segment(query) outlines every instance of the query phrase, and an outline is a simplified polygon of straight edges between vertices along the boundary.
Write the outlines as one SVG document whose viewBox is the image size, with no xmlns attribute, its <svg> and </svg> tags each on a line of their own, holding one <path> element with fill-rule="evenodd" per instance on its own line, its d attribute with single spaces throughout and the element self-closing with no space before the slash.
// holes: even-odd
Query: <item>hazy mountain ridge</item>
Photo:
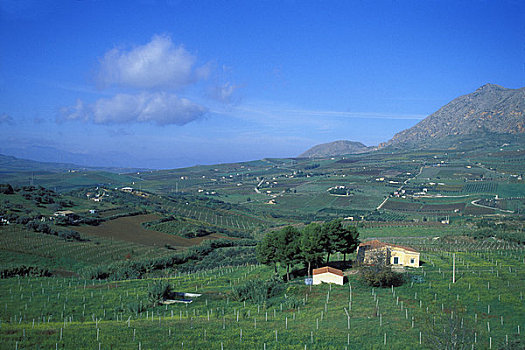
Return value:
<svg viewBox="0 0 525 350">
<path fill-rule="evenodd" d="M 85 166 L 68 163 L 44 162 L 21 158 L 0 154 L 0 169 L 4 172 L 20 172 L 37 171 L 60 172 L 71 170 L 104 171 L 115 173 L 130 173 L 132 172 L 148 170 L 143 168 L 130 168 L 108 167 Z"/>
<path fill-rule="evenodd" d="M 339 140 L 333 142 L 316 145 L 300 155 L 298 156 L 301 158 L 311 158 L 333 156 L 348 154 L 357 154 L 367 152 L 373 149 L 373 147 L 368 147 L 360 142 L 344 140 Z"/>
<path fill-rule="evenodd" d="M 520 134 L 525 132 L 525 88 L 515 89 L 509 89 L 493 84 L 486 84 L 474 92 L 455 99 L 411 128 L 398 132 L 391 140 L 379 146 L 403 144 L 419 144 L 425 142 L 429 142 L 455 135 L 469 135 L 481 132 L 487 134 Z"/>
</svg>

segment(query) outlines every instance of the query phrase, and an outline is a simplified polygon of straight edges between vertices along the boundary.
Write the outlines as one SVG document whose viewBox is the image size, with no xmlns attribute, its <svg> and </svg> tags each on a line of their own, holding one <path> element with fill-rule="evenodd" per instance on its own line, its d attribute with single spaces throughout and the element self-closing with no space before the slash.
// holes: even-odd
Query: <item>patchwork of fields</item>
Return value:
<svg viewBox="0 0 525 350">
<path fill-rule="evenodd" d="M 442 349 L 455 340 L 449 337 L 454 329 L 468 349 L 523 349 L 525 320 L 525 252 L 523 234 L 523 210 L 525 206 L 525 184 L 523 180 L 523 151 L 497 150 L 490 158 L 485 151 L 388 151 L 320 159 L 264 159 L 259 161 L 127 174 L 76 171 L 67 173 L 37 172 L 30 180 L 47 187 L 25 186 L 0 194 L 1 215 L 6 225 L 0 227 L 0 264 L 5 277 L 0 284 L 0 347 L 8 349 L 70 348 L 87 349 L 357 349 Z M 279 282 L 279 292 L 263 301 L 240 300 L 237 292 L 250 284 L 263 284 L 273 276 L 273 268 L 254 264 L 256 239 L 287 225 L 297 226 L 343 218 L 345 226 L 356 226 L 362 241 L 374 238 L 419 249 L 423 266 L 405 272 L 406 284 L 395 288 L 370 288 L 361 280 L 355 267 L 346 270 L 348 281 L 344 286 L 305 286 L 301 276 L 286 284 Z M 147 295 L 159 280 L 170 283 L 174 291 L 203 294 L 190 304 L 153 306 Z M 11 173 L 7 179 L 18 185 L 27 183 L 28 173 Z M 33 268 L 28 273 L 45 269 L 52 277 L 25 276 L 24 267 Z M 454 256 L 456 269 L 456 284 L 451 281 Z M 293 266 L 295 277 L 304 266 Z M 281 281 L 285 266 L 279 266 Z M 339 253 L 332 255 L 335 260 L 342 259 Z"/>
</svg>

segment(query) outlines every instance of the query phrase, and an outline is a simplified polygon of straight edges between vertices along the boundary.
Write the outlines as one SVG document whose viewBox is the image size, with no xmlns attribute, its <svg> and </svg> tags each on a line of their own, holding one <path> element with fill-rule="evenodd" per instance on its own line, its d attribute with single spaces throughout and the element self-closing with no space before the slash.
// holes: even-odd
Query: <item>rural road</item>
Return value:
<svg viewBox="0 0 525 350">
<path fill-rule="evenodd" d="M 507 213 L 514 213 L 514 211 L 501 209 L 487 206 L 480 204 L 477 203 L 477 202 L 482 199 L 479 199 L 471 201 L 471 204 L 478 207 L 486 208 L 490 209 Z"/>
<path fill-rule="evenodd" d="M 396 192 L 400 192 L 407 183 L 412 180 L 416 178 L 421 174 L 424 167 L 425 166 L 422 166 L 417 174 L 414 176 L 405 180 L 403 183 L 403 185 L 398 188 Z M 381 209 L 385 203 L 386 203 L 390 196 L 390 193 L 376 209 L 377 210 Z"/>
</svg>

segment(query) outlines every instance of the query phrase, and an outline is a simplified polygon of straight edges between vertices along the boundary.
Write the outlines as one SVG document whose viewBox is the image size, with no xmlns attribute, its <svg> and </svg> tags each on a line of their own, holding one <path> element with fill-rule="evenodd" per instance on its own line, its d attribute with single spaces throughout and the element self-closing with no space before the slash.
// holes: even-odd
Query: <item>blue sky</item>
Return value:
<svg viewBox="0 0 525 350">
<path fill-rule="evenodd" d="M 510 88 L 525 87 L 525 4 L 521 1 L 184 1 L 173 0 L 109 1 L 1 0 L 0 6 L 0 153 L 39 160 L 71 162 L 95 165 L 164 168 L 250 160 L 268 157 L 294 157 L 316 144 L 344 139 L 375 145 L 391 138 L 395 133 L 413 125 L 454 98 L 471 92 L 487 82 Z"/>
</svg>

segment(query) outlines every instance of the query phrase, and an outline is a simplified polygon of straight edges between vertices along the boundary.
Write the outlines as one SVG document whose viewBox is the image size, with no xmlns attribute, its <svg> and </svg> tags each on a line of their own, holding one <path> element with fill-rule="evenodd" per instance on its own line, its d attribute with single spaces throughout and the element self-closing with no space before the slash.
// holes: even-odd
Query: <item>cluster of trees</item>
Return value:
<svg viewBox="0 0 525 350">
<path fill-rule="evenodd" d="M 493 237 L 497 239 L 503 240 L 520 244 L 525 244 L 525 237 L 524 233 L 522 229 L 511 230 L 507 230 L 503 228 L 483 228 L 467 232 L 467 235 L 477 240 L 481 240 L 488 239 Z"/>
<path fill-rule="evenodd" d="M 51 204 L 53 204 L 58 210 L 63 207 L 70 207 L 74 205 L 70 200 L 61 198 L 61 196 L 52 190 L 39 186 L 38 187 L 30 186 L 24 186 L 15 188 L 9 184 L 0 184 L 0 194 L 5 194 L 9 195 L 13 194 L 18 193 L 25 199 L 29 201 L 33 201 L 36 206 L 41 206 Z"/>
<path fill-rule="evenodd" d="M 288 226 L 278 231 L 273 232 L 265 236 L 262 241 L 258 244 L 256 249 L 258 262 L 274 266 L 275 271 L 277 271 L 277 263 L 286 266 L 287 272 L 287 280 L 289 280 L 289 272 L 292 265 L 298 263 L 303 263 L 308 269 L 308 275 L 310 275 L 312 265 L 317 266 L 325 261 L 329 262 L 330 256 L 334 253 L 339 252 L 344 254 L 344 259 L 346 262 L 346 255 L 355 251 L 359 243 L 359 234 L 354 226 L 344 228 L 341 220 L 335 220 L 322 224 L 312 223 L 306 226 L 301 230 L 291 226 Z"/>
<path fill-rule="evenodd" d="M 0 279 L 11 278 L 11 277 L 20 276 L 43 277 L 48 277 L 52 275 L 50 271 L 46 268 L 43 268 L 35 266 L 28 266 L 23 265 L 19 266 L 7 267 L 0 270 Z"/>
<path fill-rule="evenodd" d="M 77 241 L 84 241 L 88 240 L 82 237 L 79 232 L 73 230 L 65 229 L 57 229 L 39 220 L 31 220 L 24 225 L 29 230 L 49 235 L 54 235 L 64 239 L 64 240 Z"/>
<path fill-rule="evenodd" d="M 13 187 L 9 184 L 0 184 L 0 193 L 3 194 L 13 194 L 14 192 L 14 191 Z"/>
</svg>

